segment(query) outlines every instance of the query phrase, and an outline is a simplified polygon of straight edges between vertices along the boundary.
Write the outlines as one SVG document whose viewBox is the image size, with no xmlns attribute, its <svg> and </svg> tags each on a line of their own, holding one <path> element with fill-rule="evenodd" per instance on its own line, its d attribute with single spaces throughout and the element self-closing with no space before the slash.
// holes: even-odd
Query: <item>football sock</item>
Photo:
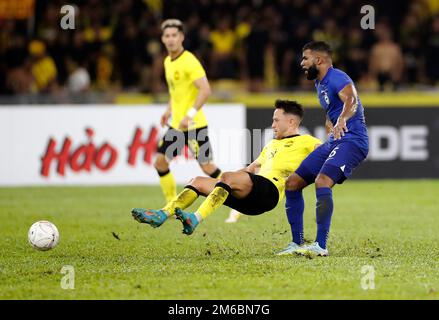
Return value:
<svg viewBox="0 0 439 320">
<path fill-rule="evenodd" d="M 302 193 L 302 190 L 297 191 L 293 191 L 285 190 L 286 200 L 286 213 L 291 229 L 293 243 L 294 242 L 299 245 L 302 245 L 304 241 L 303 236 L 303 221 L 304 205 L 304 201 Z"/>
<path fill-rule="evenodd" d="M 175 213 L 175 209 L 177 208 L 184 209 L 188 207 L 198 198 L 199 194 L 198 190 L 192 186 L 188 185 L 175 197 L 170 201 L 166 204 L 167 205 L 161 209 L 165 211 L 171 216 Z"/>
<path fill-rule="evenodd" d="M 316 203 L 316 212 L 317 232 L 317 236 L 316 240 L 321 248 L 326 249 L 326 244 L 329 233 L 330 226 L 333 209 L 333 205 L 332 192 L 331 188 L 324 187 L 326 188 L 317 188 L 316 191 L 317 202 Z"/>
<path fill-rule="evenodd" d="M 211 178 L 215 178 L 215 179 L 220 177 L 222 173 L 222 172 L 218 167 L 214 172 L 209 175 Z"/>
<path fill-rule="evenodd" d="M 204 220 L 208 216 L 221 206 L 226 200 L 231 191 L 231 187 L 226 184 L 219 181 L 215 186 L 214 190 L 210 193 L 200 206 L 196 212 L 197 218 Z"/>
<path fill-rule="evenodd" d="M 171 201 L 172 199 L 176 197 L 177 192 L 176 191 L 176 183 L 173 174 L 169 171 L 171 170 L 168 170 L 164 172 L 158 172 L 160 179 L 160 185 L 162 189 L 164 195 L 167 202 Z"/>
</svg>

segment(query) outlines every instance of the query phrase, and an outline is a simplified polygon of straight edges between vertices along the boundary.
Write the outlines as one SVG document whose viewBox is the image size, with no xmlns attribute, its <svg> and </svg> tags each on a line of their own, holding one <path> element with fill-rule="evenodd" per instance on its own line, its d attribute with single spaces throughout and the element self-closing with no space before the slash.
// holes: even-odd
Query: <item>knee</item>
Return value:
<svg viewBox="0 0 439 320">
<path fill-rule="evenodd" d="M 188 184 L 197 190 L 199 194 L 207 196 L 212 190 L 209 183 L 205 181 L 208 178 L 199 176 L 190 180 Z"/>
<path fill-rule="evenodd" d="M 200 166 L 202 170 L 206 175 L 210 175 L 212 173 L 213 169 L 211 164 L 200 164 Z"/>
<path fill-rule="evenodd" d="M 323 188 L 327 187 L 330 188 L 332 187 L 334 183 L 332 180 L 332 179 L 325 175 L 321 174 L 319 174 L 315 180 L 315 184 L 316 188 Z"/>
<path fill-rule="evenodd" d="M 222 182 L 226 184 L 230 184 L 232 179 L 233 173 L 231 172 L 223 172 L 220 178 L 220 182 Z"/>
<path fill-rule="evenodd" d="M 169 169 L 169 166 L 164 155 L 159 154 L 155 160 L 154 165 L 154 166 L 156 170 L 161 172 L 165 171 Z"/>
<path fill-rule="evenodd" d="M 192 178 L 189 182 L 189 186 L 190 185 L 198 190 L 202 191 L 200 190 L 202 187 L 202 182 L 201 184 L 202 177 L 194 177 L 196 178 Z"/>
<path fill-rule="evenodd" d="M 303 189 L 306 185 L 307 184 L 303 181 L 304 180 L 298 177 L 300 176 L 295 175 L 291 175 L 287 180 L 285 186 L 286 190 L 291 191 L 297 191 Z"/>
</svg>

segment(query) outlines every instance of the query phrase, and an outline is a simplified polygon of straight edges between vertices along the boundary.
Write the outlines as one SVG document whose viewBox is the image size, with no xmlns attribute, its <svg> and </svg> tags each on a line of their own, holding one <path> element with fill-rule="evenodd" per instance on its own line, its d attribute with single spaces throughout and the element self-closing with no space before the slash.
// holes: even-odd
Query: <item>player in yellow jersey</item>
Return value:
<svg viewBox="0 0 439 320">
<path fill-rule="evenodd" d="M 181 152 L 186 144 L 196 158 L 203 172 L 213 178 L 219 177 L 221 173 L 220 169 L 212 162 L 212 154 L 211 147 L 207 133 L 207 122 L 205 114 L 201 109 L 211 92 L 210 86 L 204 69 L 196 57 L 190 52 L 184 49 L 183 44 L 184 38 L 183 25 L 181 21 L 176 19 L 168 19 L 162 23 L 162 41 L 166 48 L 168 55 L 164 61 L 165 75 L 169 90 L 170 98 L 166 111 L 161 118 L 161 126 L 169 125 L 170 127 L 160 142 L 158 147 L 156 159 L 154 165 L 160 177 L 160 184 L 167 202 L 176 197 L 176 182 L 169 168 L 170 161 Z M 167 124 L 170 117 L 171 123 Z"/>
<path fill-rule="evenodd" d="M 233 172 L 224 172 L 220 179 L 205 177 L 197 177 L 191 180 L 181 193 L 160 210 L 155 210 L 135 208 L 131 212 L 133 217 L 139 222 L 149 224 L 154 227 L 159 227 L 171 216 L 175 214 L 183 224 L 183 233 L 190 235 L 201 221 L 211 214 L 223 204 L 248 215 L 258 215 L 274 209 L 283 197 L 285 189 L 285 182 L 289 175 L 295 171 L 300 164 L 315 148 L 321 144 L 320 140 L 312 136 L 299 134 L 299 126 L 303 117 L 303 107 L 294 101 L 282 100 L 276 100 L 272 126 L 274 130 L 274 138 L 266 145 L 257 159 L 246 168 Z M 194 214 L 181 211 L 189 206 L 201 195 L 207 197 Z"/>
</svg>

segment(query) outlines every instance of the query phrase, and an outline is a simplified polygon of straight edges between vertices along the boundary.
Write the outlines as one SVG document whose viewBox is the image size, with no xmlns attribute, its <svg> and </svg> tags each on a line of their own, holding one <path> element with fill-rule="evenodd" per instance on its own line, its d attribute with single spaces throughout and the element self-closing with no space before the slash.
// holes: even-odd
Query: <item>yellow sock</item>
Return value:
<svg viewBox="0 0 439 320">
<path fill-rule="evenodd" d="M 186 187 L 185 187 L 181 193 L 180 193 L 170 201 L 166 204 L 166 205 L 162 210 L 166 211 L 171 216 L 173 215 L 176 208 L 184 209 L 190 206 L 198 197 L 198 193 L 194 190 L 190 188 Z"/>
<path fill-rule="evenodd" d="M 164 195 L 167 202 L 171 201 L 172 199 L 176 197 L 177 192 L 176 189 L 176 183 L 173 174 L 169 171 L 163 175 L 160 175 L 160 184 Z"/>
<path fill-rule="evenodd" d="M 226 200 L 229 194 L 229 191 L 225 188 L 217 185 L 214 189 L 203 202 L 196 212 L 200 215 L 202 219 L 204 219 L 211 214 L 223 204 Z"/>
</svg>

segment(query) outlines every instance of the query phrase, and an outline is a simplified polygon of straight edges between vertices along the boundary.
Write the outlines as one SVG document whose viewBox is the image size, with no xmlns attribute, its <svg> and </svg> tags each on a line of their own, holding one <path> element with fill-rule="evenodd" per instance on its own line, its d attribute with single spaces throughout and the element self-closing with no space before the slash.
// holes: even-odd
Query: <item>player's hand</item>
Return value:
<svg viewBox="0 0 439 320">
<path fill-rule="evenodd" d="M 180 123 L 179 128 L 181 130 L 187 130 L 191 124 L 192 123 L 192 119 L 190 117 L 186 116 L 185 116 Z"/>
<path fill-rule="evenodd" d="M 335 140 L 338 140 L 342 138 L 348 130 L 345 118 L 339 117 L 341 118 L 338 118 L 337 122 L 332 131 Z"/>
<path fill-rule="evenodd" d="M 160 123 L 163 128 L 167 123 L 170 116 L 170 114 L 166 113 L 164 113 L 161 117 Z"/>
</svg>

